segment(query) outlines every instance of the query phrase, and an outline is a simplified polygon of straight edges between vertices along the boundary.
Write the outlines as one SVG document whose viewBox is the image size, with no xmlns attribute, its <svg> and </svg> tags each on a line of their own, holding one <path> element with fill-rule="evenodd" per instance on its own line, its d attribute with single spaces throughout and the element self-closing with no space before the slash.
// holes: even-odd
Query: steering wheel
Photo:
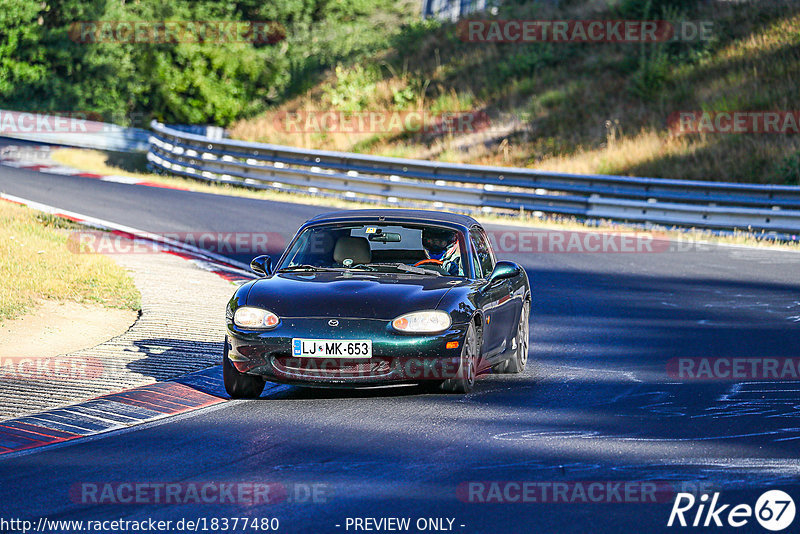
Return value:
<svg viewBox="0 0 800 534">
<path fill-rule="evenodd" d="M 443 264 L 442 260 L 434 259 L 424 259 L 419 261 L 413 265 L 415 267 L 423 265 L 431 265 L 442 266 Z"/>
</svg>

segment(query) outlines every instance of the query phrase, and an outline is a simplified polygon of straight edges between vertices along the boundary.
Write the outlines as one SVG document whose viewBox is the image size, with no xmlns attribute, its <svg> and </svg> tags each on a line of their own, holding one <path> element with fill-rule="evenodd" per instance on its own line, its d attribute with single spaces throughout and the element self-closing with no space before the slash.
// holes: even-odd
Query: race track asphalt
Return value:
<svg viewBox="0 0 800 534">
<path fill-rule="evenodd" d="M 277 517 L 281 532 L 356 532 L 347 518 L 394 517 L 453 519 L 452 531 L 470 533 L 696 531 L 666 526 L 676 491 L 697 488 L 720 493 L 720 503 L 754 505 L 759 495 L 769 489 L 784 489 L 800 505 L 800 380 L 738 382 L 731 380 L 692 381 L 669 372 L 676 358 L 795 358 L 800 356 L 800 253 L 713 246 L 646 253 L 499 253 L 525 266 L 533 286 L 531 365 L 522 376 L 484 376 L 469 396 L 428 395 L 413 387 L 352 391 L 331 391 L 286 387 L 274 388 L 257 401 L 232 401 L 156 423 L 0 460 L 0 500 L 3 518 L 108 520 L 257 517 Z M 0 192 L 154 232 L 278 232 L 288 239 L 301 222 L 325 208 L 128 185 L 0 167 Z M 90 484 L 121 483 L 274 483 L 288 498 L 261 504 L 95 503 L 78 491 Z M 571 485 L 565 502 L 487 503 L 469 501 L 470 481 L 523 481 Z M 582 502 L 574 488 L 616 482 L 635 489 L 642 480 L 670 489 L 651 502 L 638 502 L 634 494 L 612 503 Z M 753 518 L 736 532 L 765 532 Z M 491 226 L 493 232 L 514 231 Z"/>
</svg>

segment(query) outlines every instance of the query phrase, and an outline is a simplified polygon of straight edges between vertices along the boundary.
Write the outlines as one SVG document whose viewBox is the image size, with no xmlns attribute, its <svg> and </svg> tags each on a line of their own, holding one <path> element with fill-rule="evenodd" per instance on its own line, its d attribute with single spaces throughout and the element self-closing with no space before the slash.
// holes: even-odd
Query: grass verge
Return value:
<svg viewBox="0 0 800 534">
<path fill-rule="evenodd" d="M 39 212 L 7 202 L 0 202 L 0 299 L 0 323 L 22 315 L 42 299 L 100 304 L 106 307 L 136 310 L 140 309 L 140 295 L 128 273 L 111 259 L 101 255 L 71 253 L 67 246 L 70 230 L 81 228 L 65 219 Z"/>
</svg>

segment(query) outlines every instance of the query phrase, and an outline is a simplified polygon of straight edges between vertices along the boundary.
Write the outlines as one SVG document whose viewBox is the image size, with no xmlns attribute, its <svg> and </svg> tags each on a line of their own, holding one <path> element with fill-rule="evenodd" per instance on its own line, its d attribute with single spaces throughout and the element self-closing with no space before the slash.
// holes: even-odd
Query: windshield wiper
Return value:
<svg viewBox="0 0 800 534">
<path fill-rule="evenodd" d="M 280 269 L 276 272 L 304 271 L 339 271 L 340 269 L 331 268 L 311 265 L 307 264 L 300 264 L 296 265 L 291 265 Z"/>
<path fill-rule="evenodd" d="M 276 272 L 294 272 L 298 271 L 321 272 L 365 271 L 370 272 L 379 272 L 381 268 L 388 268 L 407 273 L 422 275 L 428 275 L 443 276 L 440 272 L 433 270 L 410 266 L 402 263 L 380 263 L 378 264 L 361 264 L 350 267 L 343 268 L 325 267 L 306 264 L 291 265 L 280 269 Z"/>
<path fill-rule="evenodd" d="M 346 267 L 347 270 L 354 271 L 366 271 L 373 272 L 378 270 L 375 265 L 371 264 L 360 264 Z"/>
<path fill-rule="evenodd" d="M 437 276 L 444 276 L 439 272 L 434 270 L 417 267 L 410 266 L 406 264 L 400 263 L 396 263 L 392 264 L 380 264 L 380 266 L 384 266 L 396 269 L 397 270 L 408 273 L 424 275 L 427 275 L 431 274 Z"/>
</svg>

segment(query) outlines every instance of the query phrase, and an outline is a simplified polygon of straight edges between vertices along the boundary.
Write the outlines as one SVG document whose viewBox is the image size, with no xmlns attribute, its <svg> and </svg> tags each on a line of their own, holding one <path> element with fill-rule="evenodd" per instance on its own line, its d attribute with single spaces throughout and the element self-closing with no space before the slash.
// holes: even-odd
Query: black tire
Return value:
<svg viewBox="0 0 800 534">
<path fill-rule="evenodd" d="M 518 326 L 516 337 L 516 341 L 517 349 L 513 357 L 507 361 L 507 365 L 504 372 L 511 374 L 515 374 L 522 373 L 525 369 L 528 360 L 529 344 L 529 324 L 530 302 L 526 301 L 523 305 L 520 314 L 520 320 Z"/>
<path fill-rule="evenodd" d="M 492 372 L 496 374 L 503 374 L 507 373 L 508 365 L 508 360 L 503 361 L 496 364 L 492 365 Z"/>
<path fill-rule="evenodd" d="M 471 322 L 467 331 L 462 349 L 460 367 L 455 377 L 445 380 L 441 385 L 442 390 L 449 393 L 469 393 L 473 388 L 477 371 L 477 365 L 480 349 L 478 337 L 474 322 Z"/>
<path fill-rule="evenodd" d="M 443 380 L 427 380 L 419 383 L 420 390 L 425 393 L 441 393 L 442 389 Z"/>
<path fill-rule="evenodd" d="M 249 375 L 238 371 L 233 365 L 228 357 L 228 344 L 226 340 L 223 358 L 223 380 L 226 391 L 232 399 L 254 399 L 259 397 L 263 391 L 265 386 L 265 380 L 259 376 Z"/>
</svg>

